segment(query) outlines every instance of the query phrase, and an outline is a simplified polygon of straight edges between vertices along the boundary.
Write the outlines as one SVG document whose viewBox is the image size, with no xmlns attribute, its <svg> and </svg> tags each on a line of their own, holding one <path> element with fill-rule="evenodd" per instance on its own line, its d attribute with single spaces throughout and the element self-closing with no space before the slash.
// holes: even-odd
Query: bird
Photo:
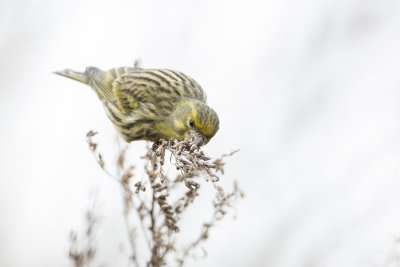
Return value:
<svg viewBox="0 0 400 267">
<path fill-rule="evenodd" d="M 157 141 L 161 139 L 169 139 L 174 138 L 180 141 L 189 140 L 193 142 L 199 147 L 207 144 L 219 129 L 219 118 L 216 112 L 207 105 L 207 97 L 201 86 L 192 78 L 182 72 L 166 69 L 147 69 L 135 67 L 119 67 L 104 71 L 96 67 L 87 67 L 84 72 L 79 72 L 69 69 L 53 72 L 57 74 L 78 81 L 91 87 L 102 103 L 106 114 L 124 140 L 128 142 L 139 140 Z"/>
</svg>

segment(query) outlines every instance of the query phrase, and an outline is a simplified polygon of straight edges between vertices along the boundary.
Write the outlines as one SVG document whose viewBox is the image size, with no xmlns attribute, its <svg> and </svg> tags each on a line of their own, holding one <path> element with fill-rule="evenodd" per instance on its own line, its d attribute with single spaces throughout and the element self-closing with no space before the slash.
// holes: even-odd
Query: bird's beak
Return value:
<svg viewBox="0 0 400 267">
<path fill-rule="evenodd" d="M 193 139 L 194 143 L 199 147 L 203 145 L 204 141 L 203 137 L 199 136 L 195 136 Z"/>
</svg>

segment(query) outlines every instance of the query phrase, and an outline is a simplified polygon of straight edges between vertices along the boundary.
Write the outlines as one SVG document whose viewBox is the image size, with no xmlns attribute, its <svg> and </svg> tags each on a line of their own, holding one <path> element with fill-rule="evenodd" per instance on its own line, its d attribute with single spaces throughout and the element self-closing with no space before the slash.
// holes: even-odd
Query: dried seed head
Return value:
<svg viewBox="0 0 400 267">
<path fill-rule="evenodd" d="M 143 231 L 149 231 L 152 238 L 149 243 L 152 258 L 147 262 L 149 266 L 167 266 L 166 258 L 171 256 L 170 252 L 176 251 L 174 234 L 179 231 L 178 224 L 184 212 L 194 201 L 199 195 L 200 184 L 197 179 L 203 177 L 206 181 L 210 181 L 215 190 L 213 219 L 203 225 L 203 229 L 197 239 L 184 250 L 178 262 L 182 266 L 186 257 L 190 256 L 192 250 L 199 247 L 199 244 L 208 238 L 210 229 L 215 226 L 216 222 L 222 219 L 233 206 L 233 200 L 245 196 L 236 183 L 233 192 L 225 193 L 224 188 L 218 185 L 219 178 L 216 173 L 224 174 L 224 158 L 232 155 L 236 151 L 223 155 L 219 158 L 211 161 L 198 146 L 189 140 L 180 141 L 172 139 L 169 140 L 160 140 L 149 147 L 146 154 L 141 158 L 146 160 L 145 172 L 148 180 L 143 183 L 144 176 L 140 181 L 131 182 L 133 178 L 133 167 L 127 168 L 125 156 L 126 148 L 121 150 L 117 162 L 118 180 L 123 188 L 124 212 L 125 219 L 130 215 L 131 210 L 136 209 L 143 227 Z M 98 133 L 92 131 L 87 134 L 87 139 L 89 146 L 100 166 L 106 173 L 111 175 L 105 168 L 105 163 L 101 154 L 97 152 L 98 145 L 90 139 Z M 70 258 L 77 262 L 84 263 L 85 259 L 93 258 L 96 250 L 90 248 L 83 252 L 70 250 Z M 173 164 L 179 172 L 175 179 L 170 179 L 163 170 L 166 151 L 171 154 L 171 159 L 167 163 Z M 128 234 L 133 249 L 136 233 L 133 228 L 128 228 Z M 176 190 L 183 183 L 189 189 L 184 192 Z M 139 194 L 140 191 L 145 192 L 147 181 L 150 186 L 150 190 L 144 194 Z M 86 235 L 94 235 L 92 229 L 88 229 Z M 136 256 L 132 255 L 130 259 L 135 262 Z M 77 240 L 71 233 L 71 240 Z M 178 199 L 172 203 L 171 199 Z M 131 188 L 134 182 L 134 190 Z M 180 198 L 177 192 L 181 192 Z"/>
</svg>

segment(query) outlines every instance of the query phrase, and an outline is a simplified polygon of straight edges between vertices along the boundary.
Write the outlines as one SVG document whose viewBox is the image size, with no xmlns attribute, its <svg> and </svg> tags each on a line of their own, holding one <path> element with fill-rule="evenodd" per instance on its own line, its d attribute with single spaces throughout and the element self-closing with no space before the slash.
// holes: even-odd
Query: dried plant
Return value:
<svg viewBox="0 0 400 267">
<path fill-rule="evenodd" d="M 107 175 L 114 179 L 121 185 L 124 211 L 123 215 L 127 232 L 130 247 L 129 260 L 135 266 L 141 266 L 140 264 L 146 256 L 137 254 L 136 245 L 138 232 L 144 236 L 149 250 L 149 257 L 146 261 L 147 265 L 152 267 L 165 266 L 183 266 L 189 257 L 195 257 L 198 252 L 200 244 L 208 239 L 211 230 L 217 222 L 224 218 L 228 211 L 234 208 L 234 201 L 245 196 L 235 180 L 232 192 L 228 193 L 218 184 L 220 177 L 216 174 L 224 175 L 224 159 L 233 155 L 236 151 L 223 155 L 219 158 L 212 161 L 203 151 L 190 141 L 179 141 L 174 139 L 166 140 L 160 140 L 147 149 L 147 153 L 142 158 L 145 162 L 145 176 L 140 179 L 134 179 L 134 165 L 127 163 L 126 154 L 129 146 L 121 147 L 116 163 L 117 170 L 115 175 L 107 169 L 102 155 L 98 151 L 98 145 L 92 139 L 97 133 L 90 130 L 87 134 L 87 142 L 99 165 Z M 199 190 L 201 182 L 211 184 L 215 191 L 215 196 L 213 200 L 213 207 L 212 218 L 203 223 L 200 234 L 182 249 L 178 249 L 177 240 L 180 228 L 185 227 L 180 222 L 184 213 L 199 196 Z M 164 172 L 164 167 L 171 164 L 176 168 L 177 174 L 172 178 Z M 77 264 L 77 260 L 74 261 L 75 266 L 84 266 Z"/>
<path fill-rule="evenodd" d="M 95 232 L 99 219 L 96 215 L 95 208 L 95 199 L 93 199 L 91 207 L 86 211 L 85 216 L 85 230 L 83 235 L 79 236 L 77 232 L 71 229 L 70 236 L 70 242 L 69 257 L 73 263 L 75 267 L 86 267 L 90 266 L 94 259 L 96 252 Z"/>
</svg>

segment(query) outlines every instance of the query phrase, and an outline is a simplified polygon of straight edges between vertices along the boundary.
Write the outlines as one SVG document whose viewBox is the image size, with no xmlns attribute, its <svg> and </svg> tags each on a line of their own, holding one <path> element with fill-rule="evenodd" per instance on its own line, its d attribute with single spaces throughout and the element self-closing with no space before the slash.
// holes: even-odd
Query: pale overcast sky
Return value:
<svg viewBox="0 0 400 267">
<path fill-rule="evenodd" d="M 213 157 L 239 148 L 241 153 L 228 160 L 226 180 L 237 179 L 248 196 L 238 204 L 236 221 L 228 217 L 215 228 L 204 246 L 208 252 L 208 258 L 189 262 L 188 266 L 348 267 L 395 266 L 399 248 L 395 241 L 400 234 L 400 2 L 396 0 L 359 0 L 177 1 L 98 1 L 3 0 L 0 4 L 0 153 L 0 266 L 23 267 L 71 266 L 67 257 L 69 229 L 80 229 L 90 193 L 96 191 L 103 220 L 101 224 L 99 262 L 112 266 L 126 266 L 126 258 L 118 252 L 118 246 L 125 233 L 120 218 L 121 204 L 119 187 L 100 171 L 86 145 L 85 134 L 92 129 L 101 132 L 97 139 L 106 155 L 115 156 L 115 131 L 102 109 L 100 102 L 88 87 L 51 74 L 66 67 L 83 71 L 87 65 L 103 69 L 131 65 L 140 58 L 143 67 L 176 69 L 194 77 L 207 92 L 209 105 L 217 111 L 221 122 L 220 131 L 204 150 Z M 132 160 L 144 153 L 144 142 L 132 143 Z M 198 211 L 187 220 L 191 222 L 207 216 Z"/>
</svg>

